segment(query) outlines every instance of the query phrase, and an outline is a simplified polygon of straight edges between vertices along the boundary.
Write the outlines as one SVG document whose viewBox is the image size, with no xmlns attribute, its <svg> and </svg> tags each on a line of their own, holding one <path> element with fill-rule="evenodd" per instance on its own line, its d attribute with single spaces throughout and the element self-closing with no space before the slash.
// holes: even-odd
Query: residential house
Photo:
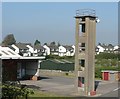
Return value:
<svg viewBox="0 0 120 99">
<path fill-rule="evenodd" d="M 43 46 L 45 50 L 45 55 L 50 55 L 50 49 L 47 45 L 43 45 Z"/>
<path fill-rule="evenodd" d="M 108 44 L 107 49 L 104 50 L 109 53 L 114 53 L 114 46 L 112 44 Z"/>
<path fill-rule="evenodd" d="M 75 55 L 75 45 L 72 45 L 73 50 L 74 48 L 73 52 Z"/>
<path fill-rule="evenodd" d="M 115 47 L 114 45 L 114 50 L 118 49 L 119 48 L 120 48 L 119 44 L 118 46 L 117 44 Z"/>
<path fill-rule="evenodd" d="M 106 45 L 104 44 L 98 44 L 100 45 L 96 46 L 97 50 L 96 48 L 97 52 L 97 54 L 102 53 L 100 52 L 113 53 L 114 51 L 114 46 L 111 44 Z"/>
<path fill-rule="evenodd" d="M 99 45 L 98 45 L 96 46 L 97 50 L 97 54 L 98 54 L 102 52 L 104 52 L 105 48 L 103 46 Z"/>
<path fill-rule="evenodd" d="M 74 54 L 74 48 L 71 46 L 67 45 L 63 46 L 66 48 L 66 56 L 74 56 L 75 52 Z"/>
<path fill-rule="evenodd" d="M 15 43 L 17 44 L 13 44 L 11 45 L 14 51 L 22 56 L 33 56 L 31 55 L 32 53 L 32 49 L 29 49 L 29 48 L 31 44 L 27 43 Z M 28 45 L 29 45 L 29 46 L 28 47 Z"/>
<path fill-rule="evenodd" d="M 114 53 L 118 54 L 119 52 L 120 54 L 120 48 L 116 49 L 115 48 Z"/>
<path fill-rule="evenodd" d="M 59 49 L 57 45 L 48 45 L 48 46 L 50 49 L 50 54 L 53 55 L 58 55 L 59 53 Z"/>
<path fill-rule="evenodd" d="M 31 44 L 27 44 L 26 46 L 28 49 L 28 50 L 31 54 L 31 56 L 33 56 L 34 50 L 33 46 Z"/>
<path fill-rule="evenodd" d="M 114 46 L 114 53 L 120 53 L 120 46 L 119 45 L 115 45 L 117 46 Z"/>
<path fill-rule="evenodd" d="M 75 52 L 75 47 L 73 46 L 67 46 L 69 45 L 64 46 L 60 45 L 62 46 L 59 46 L 59 56 L 74 56 Z"/>
<path fill-rule="evenodd" d="M 60 47 L 59 45 L 59 56 L 65 56 L 66 54 L 66 48 L 65 47 L 61 45 Z"/>
<path fill-rule="evenodd" d="M 45 48 L 43 46 L 39 45 L 35 45 L 34 48 L 34 56 L 41 56 L 46 55 L 45 52 Z"/>
<path fill-rule="evenodd" d="M 96 46 L 95 49 L 95 53 L 98 54 L 100 53 L 99 50 L 98 46 Z"/>
</svg>

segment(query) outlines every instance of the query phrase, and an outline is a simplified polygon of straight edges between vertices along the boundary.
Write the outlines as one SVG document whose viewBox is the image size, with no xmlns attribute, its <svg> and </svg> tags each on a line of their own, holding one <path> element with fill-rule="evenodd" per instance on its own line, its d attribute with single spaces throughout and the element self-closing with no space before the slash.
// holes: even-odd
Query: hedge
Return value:
<svg viewBox="0 0 120 99">
<path fill-rule="evenodd" d="M 63 63 L 55 62 L 51 60 L 45 60 L 47 61 L 43 61 L 41 64 L 41 69 L 51 70 L 55 70 L 68 71 L 73 71 L 74 69 L 74 63 Z"/>
</svg>

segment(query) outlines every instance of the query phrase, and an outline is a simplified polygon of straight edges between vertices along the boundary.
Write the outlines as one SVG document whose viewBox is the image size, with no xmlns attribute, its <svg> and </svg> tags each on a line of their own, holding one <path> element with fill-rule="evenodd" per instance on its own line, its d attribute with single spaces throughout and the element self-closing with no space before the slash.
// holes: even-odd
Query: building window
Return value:
<svg viewBox="0 0 120 99">
<path fill-rule="evenodd" d="M 80 61 L 80 66 L 85 67 L 85 61 L 86 60 L 82 59 Z"/>
</svg>

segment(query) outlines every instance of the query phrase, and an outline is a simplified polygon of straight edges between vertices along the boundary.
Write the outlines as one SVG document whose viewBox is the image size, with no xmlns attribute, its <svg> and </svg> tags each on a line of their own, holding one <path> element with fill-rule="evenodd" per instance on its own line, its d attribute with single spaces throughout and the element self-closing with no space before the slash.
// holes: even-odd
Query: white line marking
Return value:
<svg viewBox="0 0 120 99">
<path fill-rule="evenodd" d="M 113 90 L 114 91 L 118 91 L 116 90 L 120 89 L 120 87 Z"/>
</svg>

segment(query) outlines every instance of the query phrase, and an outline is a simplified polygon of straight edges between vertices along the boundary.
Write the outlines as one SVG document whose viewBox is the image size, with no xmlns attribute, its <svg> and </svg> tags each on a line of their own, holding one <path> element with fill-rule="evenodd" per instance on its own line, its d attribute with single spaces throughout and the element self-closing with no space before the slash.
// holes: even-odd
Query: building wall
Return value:
<svg viewBox="0 0 120 99">
<path fill-rule="evenodd" d="M 38 62 L 34 61 L 35 62 L 31 62 L 29 61 L 25 63 L 26 71 L 26 75 L 35 75 L 37 71 L 38 67 Z"/>
<path fill-rule="evenodd" d="M 46 55 L 50 55 L 50 48 L 48 46 L 44 45 L 43 48 L 44 46 Z"/>
<path fill-rule="evenodd" d="M 2 65 L 3 73 L 2 71 L 3 81 L 13 81 L 17 79 L 17 62 L 13 60 L 4 60 L 2 61 Z"/>
<path fill-rule="evenodd" d="M 29 48 L 29 52 L 33 53 L 34 52 L 33 47 L 32 47 L 29 45 L 26 46 Z"/>
<path fill-rule="evenodd" d="M 120 81 L 120 72 L 116 73 L 115 74 L 115 79 L 118 81 Z"/>
<path fill-rule="evenodd" d="M 28 60 L 25 60 L 24 59 L 22 60 L 23 59 L 19 60 L 15 59 L 17 60 L 13 59 L 6 59 L 8 60 L 3 60 L 2 64 L 3 70 L 3 74 L 2 74 L 4 79 L 3 80 L 13 81 L 14 80 L 21 79 L 25 77 L 28 77 L 29 78 L 33 76 L 39 76 L 39 66 L 40 68 L 38 60 L 30 60 L 32 59 Z M 18 67 L 19 65 L 19 69 Z"/>
<path fill-rule="evenodd" d="M 105 49 L 102 47 L 98 45 L 97 47 L 99 48 L 99 53 L 102 52 L 104 52 Z"/>
</svg>

